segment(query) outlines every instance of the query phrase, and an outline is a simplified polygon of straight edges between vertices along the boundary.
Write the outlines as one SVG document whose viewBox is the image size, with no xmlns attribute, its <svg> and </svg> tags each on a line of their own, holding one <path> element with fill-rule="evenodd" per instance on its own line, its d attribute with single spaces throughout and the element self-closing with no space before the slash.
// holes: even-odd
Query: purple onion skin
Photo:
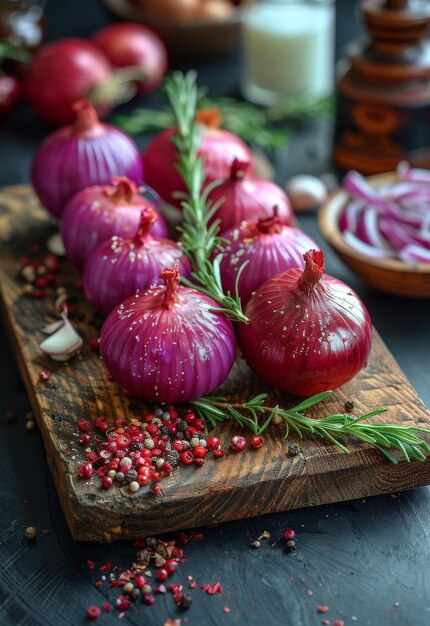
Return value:
<svg viewBox="0 0 430 626">
<path fill-rule="evenodd" d="M 303 254 L 308 250 L 316 247 L 315 242 L 307 235 L 298 229 L 283 225 L 279 233 L 263 233 L 255 231 L 253 236 L 247 236 L 247 227 L 245 224 L 241 229 L 233 228 L 223 232 L 220 236 L 231 242 L 225 245 L 220 268 L 223 288 L 225 292 L 229 291 L 234 294 L 238 272 L 243 263 L 248 261 L 248 265 L 242 271 L 238 285 L 239 294 L 243 305 L 247 303 L 259 286 L 272 277 L 282 272 L 295 267 L 304 268 Z"/>
<path fill-rule="evenodd" d="M 165 403 L 179 403 L 188 401 L 212 393 L 227 377 L 233 364 L 236 353 L 235 335 L 232 324 L 224 315 L 210 310 L 219 306 L 210 298 L 193 289 L 182 287 L 178 288 L 179 302 L 167 310 L 163 305 L 165 286 L 155 286 L 125 301 L 108 316 L 102 328 L 100 348 L 102 357 L 109 372 L 118 383 L 132 395 L 151 401 Z"/>
<path fill-rule="evenodd" d="M 126 237 L 134 235 L 139 225 L 142 207 L 155 206 L 144 198 L 140 198 L 131 205 L 126 202 L 118 202 L 111 196 L 105 194 L 104 189 L 114 189 L 110 187 L 94 186 L 82 190 L 73 196 L 66 206 L 61 221 L 61 234 L 69 260 L 77 267 L 81 269 L 92 252 L 99 244 L 115 235 Z M 152 235 L 163 238 L 167 237 L 167 226 L 162 216 L 159 215 L 151 230 Z"/>
<path fill-rule="evenodd" d="M 95 249 L 86 262 L 83 275 L 83 287 L 86 297 L 103 315 L 107 315 L 117 306 L 127 298 L 152 286 L 164 283 L 160 276 L 164 267 L 171 267 L 178 261 L 181 275 L 188 279 L 191 274 L 191 265 L 189 259 L 185 256 L 177 243 L 166 239 L 152 237 L 146 242 L 137 242 L 132 238 L 124 238 L 115 236 L 103 242 Z"/>
<path fill-rule="evenodd" d="M 72 132 L 73 126 L 68 126 L 55 131 L 45 139 L 35 156 L 32 164 L 31 175 L 32 184 L 40 201 L 50 213 L 60 217 L 67 202 L 79 191 L 89 186 L 110 184 L 113 177 L 123 175 L 138 183 L 143 181 L 144 174 L 141 159 L 136 145 L 130 137 L 115 127 L 107 124 L 98 124 L 96 133 L 85 135 Z"/>
<path fill-rule="evenodd" d="M 247 304 L 244 311 L 251 323 L 239 325 L 240 344 L 246 361 L 256 375 L 277 390 L 300 396 L 310 396 L 324 391 L 336 389 L 350 380 L 366 365 L 372 344 L 372 325 L 368 312 L 359 297 L 347 285 L 332 277 L 325 275 L 315 287 L 307 293 L 297 286 L 303 271 L 299 269 L 292 269 L 277 276 L 262 285 Z"/>
</svg>

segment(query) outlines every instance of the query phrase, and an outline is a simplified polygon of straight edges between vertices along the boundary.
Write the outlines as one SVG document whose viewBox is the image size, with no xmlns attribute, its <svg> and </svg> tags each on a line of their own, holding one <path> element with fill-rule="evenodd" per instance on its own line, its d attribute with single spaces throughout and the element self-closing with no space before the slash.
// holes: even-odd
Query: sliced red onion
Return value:
<svg viewBox="0 0 430 626">
<path fill-rule="evenodd" d="M 352 233 L 348 231 L 344 231 L 343 236 L 347 244 L 359 252 L 360 252 L 371 257 L 388 259 L 389 258 L 394 258 L 395 254 L 390 252 L 389 250 L 378 248 L 374 246 L 367 244 L 357 237 Z"/>
<path fill-rule="evenodd" d="M 212 393 L 225 379 L 231 370 L 236 354 L 235 334 L 231 323 L 224 314 L 217 312 L 218 304 L 210 298 L 194 289 L 179 286 L 179 273 L 177 267 L 173 270 L 165 269 L 160 276 L 166 284 L 154 286 L 125 301 L 109 315 L 101 330 L 100 347 L 101 354 L 108 371 L 119 384 L 133 395 L 152 401 L 167 403 L 185 402 Z"/>
<path fill-rule="evenodd" d="M 409 164 L 402 162 L 397 169 L 398 180 L 390 184 L 385 184 L 377 188 L 372 188 L 366 180 L 356 172 L 349 172 L 344 179 L 344 187 L 352 196 L 351 201 L 346 206 L 339 220 L 339 228 L 346 242 L 357 251 L 376 258 L 398 258 L 406 262 L 407 259 L 427 258 L 427 253 L 430 247 L 430 171 L 410 168 Z M 408 251 L 411 245 L 412 253 L 404 253 L 405 247 Z M 417 249 L 421 249 L 421 256 L 417 253 Z"/>
<path fill-rule="evenodd" d="M 141 196 L 135 183 L 126 177 L 115 177 L 109 185 L 102 186 L 98 185 L 85 188 L 73 196 L 66 206 L 61 221 L 61 232 L 67 255 L 71 262 L 79 268 L 83 267 L 91 252 L 102 242 L 116 235 L 125 237 L 134 235 L 140 223 L 142 209 L 154 206 L 149 200 Z M 167 227 L 163 218 L 159 215 L 151 230 L 152 234 L 159 237 L 167 237 Z M 148 198 L 150 194 L 150 188 L 146 187 L 145 192 Z"/>
<path fill-rule="evenodd" d="M 399 251 L 399 258 L 403 261 L 414 264 L 417 263 L 430 263 L 430 250 L 427 250 L 422 247 L 418 245 L 413 244 L 409 244 Z"/>
<path fill-rule="evenodd" d="M 100 243 L 88 258 L 83 272 L 83 287 L 88 300 L 105 315 L 109 313 L 126 298 L 163 281 L 159 276 L 163 268 L 178 262 L 183 276 L 189 278 L 191 271 L 191 265 L 189 260 L 184 254 L 178 243 L 166 239 L 153 236 L 150 232 L 157 217 L 155 211 L 149 207 L 145 207 L 141 212 L 140 223 L 134 236 L 126 237 L 115 236 Z"/>
<path fill-rule="evenodd" d="M 356 230 L 359 218 L 361 213 L 367 205 L 361 200 L 353 199 L 347 205 L 340 218 L 339 223 L 339 228 L 341 232 L 344 232 L 345 230 L 354 231 Z"/>
</svg>

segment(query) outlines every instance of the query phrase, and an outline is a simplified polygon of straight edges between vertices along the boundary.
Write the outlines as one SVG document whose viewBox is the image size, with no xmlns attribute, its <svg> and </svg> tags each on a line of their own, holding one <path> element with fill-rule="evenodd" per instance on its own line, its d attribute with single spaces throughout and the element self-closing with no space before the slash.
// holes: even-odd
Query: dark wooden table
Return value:
<svg viewBox="0 0 430 626">
<path fill-rule="evenodd" d="M 191 544 L 186 548 L 187 560 L 174 578 L 185 585 L 188 574 L 203 583 L 221 581 L 224 592 L 211 597 L 195 589 L 192 608 L 181 616 L 174 606 L 171 595 L 158 596 L 155 607 L 133 606 L 123 619 L 122 623 L 161 626 L 167 617 L 187 617 L 190 625 L 201 626 L 206 624 L 307 626 L 318 625 L 324 619 L 343 619 L 346 625 L 394 626 L 425 626 L 430 624 L 430 489 L 424 488 L 395 497 L 387 496 L 263 517 L 203 530 L 205 541 Z M 76 544 L 70 538 L 47 466 L 40 435 L 26 430 L 24 415 L 30 408 L 4 333 L 0 330 L 0 624 L 9 625 L 47 626 L 84 624 L 87 606 L 105 601 L 105 593 L 94 586 L 95 575 L 86 565 L 88 559 L 99 564 L 109 561 L 127 568 L 137 552 L 131 543 L 123 542 L 111 545 Z M 375 293 L 362 284 L 328 252 L 327 271 L 350 283 L 366 302 L 376 327 L 425 402 L 430 406 L 430 302 L 404 300 Z M 0 184 L 27 182 L 29 164 L 36 147 L 48 129 L 36 120 L 24 105 L 9 119 L 0 123 Z M 49 0 L 47 12 L 49 38 L 71 35 L 85 35 L 111 19 L 98 0 Z M 288 154 L 278 160 L 279 178 L 298 171 L 321 173 L 330 168 L 328 129 L 319 130 L 316 143 L 314 128 L 302 128 L 296 132 Z M 199 68 L 202 83 L 219 93 L 236 93 L 239 68 L 237 53 L 221 61 L 203 64 Z M 338 0 L 337 49 L 358 31 L 350 0 Z M 271 546 L 288 526 L 297 531 L 297 551 L 285 555 L 281 543 Z M 29 545 L 24 537 L 25 527 L 32 525 L 50 532 Z M 248 544 L 264 530 L 270 531 L 273 540 L 254 551 Z M 303 227 L 322 244 L 313 215 L 302 220 Z M 99 617 L 100 624 L 118 624 L 117 610 Z M 2 417 L 8 409 L 18 411 L 18 422 L 9 424 Z M 317 614 L 316 604 L 331 606 L 328 615 Z M 225 605 L 231 609 L 229 614 L 222 612 Z M 117 594 L 106 595 L 112 601 Z"/>
</svg>

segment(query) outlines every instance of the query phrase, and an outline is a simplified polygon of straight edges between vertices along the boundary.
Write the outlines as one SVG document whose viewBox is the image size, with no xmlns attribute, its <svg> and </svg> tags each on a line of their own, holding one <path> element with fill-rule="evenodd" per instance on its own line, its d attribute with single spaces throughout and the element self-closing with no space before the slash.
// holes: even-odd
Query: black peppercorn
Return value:
<svg viewBox="0 0 430 626">
<path fill-rule="evenodd" d="M 130 483 L 136 480 L 137 476 L 138 475 L 136 470 L 129 470 L 125 475 L 126 482 Z"/>
<path fill-rule="evenodd" d="M 185 609 L 190 607 L 192 603 L 192 596 L 189 594 L 185 592 L 182 593 L 181 603 L 181 607 Z"/>
<path fill-rule="evenodd" d="M 289 455 L 294 456 L 299 454 L 300 452 L 300 448 L 298 444 L 297 443 L 293 443 L 288 447 L 288 451 Z"/>
<path fill-rule="evenodd" d="M 154 537 L 147 537 L 146 540 L 146 544 L 148 547 L 149 548 L 153 549 L 157 548 L 158 544 L 158 542 L 156 538 Z"/>
<path fill-rule="evenodd" d="M 344 405 L 344 409 L 347 411 L 351 411 L 353 410 L 355 405 L 353 401 L 351 400 L 347 400 Z"/>
</svg>

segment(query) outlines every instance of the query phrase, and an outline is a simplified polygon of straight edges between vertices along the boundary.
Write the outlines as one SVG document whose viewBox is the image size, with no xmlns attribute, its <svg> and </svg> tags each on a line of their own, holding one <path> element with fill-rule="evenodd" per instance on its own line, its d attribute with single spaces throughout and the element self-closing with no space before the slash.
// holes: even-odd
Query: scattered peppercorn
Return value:
<svg viewBox="0 0 430 626">
<path fill-rule="evenodd" d="M 289 551 L 293 551 L 295 548 L 296 543 L 295 542 L 294 540 L 288 540 L 286 543 L 286 547 Z"/>
<path fill-rule="evenodd" d="M 6 421 L 11 422 L 16 420 L 17 418 L 17 414 L 16 412 L 12 410 L 8 410 L 7 412 L 6 410 L 5 417 Z"/>
<path fill-rule="evenodd" d="M 33 431 L 36 425 L 36 424 L 34 420 L 28 420 L 25 425 L 26 429 L 31 431 L 32 429 Z"/>
<path fill-rule="evenodd" d="M 259 540 L 255 540 L 250 542 L 250 546 L 255 549 L 256 549 L 260 548 L 261 544 Z"/>
<path fill-rule="evenodd" d="M 347 400 L 344 405 L 344 409 L 347 411 L 351 411 L 353 410 L 355 406 L 354 401 L 350 400 Z"/>
<path fill-rule="evenodd" d="M 37 531 L 35 527 L 28 527 L 27 529 L 26 527 L 25 534 L 26 538 L 28 541 L 32 541 L 36 539 L 37 535 Z"/>
<path fill-rule="evenodd" d="M 234 451 L 242 451 L 246 448 L 247 444 L 247 443 L 246 439 L 242 436 L 238 435 L 234 435 L 231 439 L 230 444 L 231 449 Z"/>
<path fill-rule="evenodd" d="M 325 613 L 329 612 L 330 608 L 329 606 L 323 605 L 317 605 L 316 608 L 317 612 L 321 614 L 325 614 Z"/>
<path fill-rule="evenodd" d="M 183 591 L 180 603 L 180 606 L 185 609 L 189 608 L 191 606 L 192 602 L 192 596 L 189 594 Z"/>
<path fill-rule="evenodd" d="M 295 531 L 292 529 L 288 529 L 284 531 L 284 537 L 287 541 L 290 540 L 294 539 L 296 535 Z"/>
<path fill-rule="evenodd" d="M 252 447 L 255 449 L 260 449 L 264 444 L 264 437 L 260 435 L 256 435 L 252 437 L 251 438 L 250 442 Z"/>
<path fill-rule="evenodd" d="M 93 620 L 98 618 L 101 612 L 100 608 L 98 606 L 94 605 L 91 606 L 87 608 L 87 618 Z"/>
<path fill-rule="evenodd" d="M 47 382 L 51 377 L 51 372 L 48 370 L 41 369 L 39 372 L 39 381 L 42 382 Z"/>
<path fill-rule="evenodd" d="M 289 445 L 288 450 L 289 455 L 294 456 L 299 454 L 300 452 L 300 448 L 298 444 L 296 443 L 292 443 L 294 444 Z"/>
</svg>

